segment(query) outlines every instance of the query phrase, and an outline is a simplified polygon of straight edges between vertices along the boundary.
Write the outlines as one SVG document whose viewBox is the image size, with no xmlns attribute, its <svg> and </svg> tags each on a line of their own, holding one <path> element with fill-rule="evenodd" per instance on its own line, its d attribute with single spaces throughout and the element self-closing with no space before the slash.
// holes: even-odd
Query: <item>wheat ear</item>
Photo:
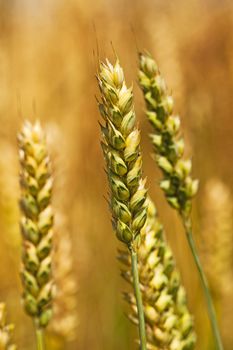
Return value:
<svg viewBox="0 0 233 350">
<path fill-rule="evenodd" d="M 123 71 L 118 60 L 113 67 L 109 61 L 100 65 L 100 71 L 98 75 L 98 79 L 101 96 L 101 102 L 99 102 L 99 109 L 103 119 L 103 125 L 101 125 L 102 135 L 102 147 L 106 163 L 106 170 L 109 182 L 110 190 L 110 207 L 112 214 L 112 222 L 117 238 L 127 246 L 131 255 L 131 265 L 132 269 L 134 290 L 138 311 L 140 342 L 142 350 L 146 350 L 146 339 L 144 317 L 138 274 L 137 263 L 137 247 L 141 229 L 144 225 L 147 217 L 147 208 L 146 203 L 147 191 L 145 188 L 145 180 L 142 179 L 142 158 L 140 150 L 140 135 L 139 130 L 135 127 L 136 119 L 133 104 L 133 99 L 132 88 L 127 88 L 125 82 Z"/>
<path fill-rule="evenodd" d="M 201 232 L 200 243 L 203 253 L 203 260 L 206 267 L 206 271 L 215 300 L 217 304 L 218 313 L 220 317 L 220 325 L 223 337 L 224 345 L 230 348 L 233 340 L 232 330 L 231 323 L 232 325 L 233 305 L 229 300 L 231 300 L 233 291 L 233 273 L 232 269 L 233 263 L 233 207 L 232 194 L 229 187 L 218 178 L 211 178 L 206 184 L 204 192 L 202 227 Z"/>
<path fill-rule="evenodd" d="M 6 324 L 6 308 L 4 303 L 0 303 L 0 349 L 3 350 L 16 350 L 16 346 L 12 344 L 11 343 L 11 337 L 14 326 L 13 324 Z"/>
<path fill-rule="evenodd" d="M 181 217 L 188 241 L 201 281 L 206 300 L 210 320 L 217 349 L 223 349 L 214 307 L 210 293 L 207 280 L 202 267 L 192 235 L 191 206 L 192 202 L 192 198 L 196 193 L 198 189 L 198 181 L 191 178 L 191 173 L 192 163 L 190 159 L 185 160 L 183 157 L 184 147 L 184 143 L 183 139 L 179 137 L 180 127 L 180 116 L 173 116 L 173 98 L 168 92 L 166 85 L 159 71 L 156 63 L 149 54 L 139 54 L 139 83 L 143 93 L 147 109 L 146 114 L 153 127 L 152 141 L 155 150 L 157 163 L 163 173 L 163 179 L 159 185 L 163 190 L 169 204 L 179 212 Z"/>
<path fill-rule="evenodd" d="M 47 325 L 51 317 L 52 311 L 51 306 L 53 285 L 51 267 L 52 262 L 51 256 L 53 229 L 53 216 L 51 206 L 51 200 L 52 182 L 49 157 L 48 158 L 45 136 L 39 122 L 37 122 L 33 125 L 26 121 L 18 136 L 20 164 L 21 166 L 20 176 L 21 194 L 20 205 L 22 214 L 21 221 L 21 229 L 23 240 L 22 271 L 21 272 L 23 287 L 23 301 L 26 312 L 34 319 L 36 330 L 38 350 L 44 349 L 44 341 L 43 330 Z"/>
<path fill-rule="evenodd" d="M 203 249 L 203 258 L 205 262 L 207 274 L 209 278 L 210 284 L 216 295 L 220 297 L 232 289 L 233 285 L 232 280 L 233 246 L 232 247 L 233 239 L 233 221 L 232 217 L 233 211 L 232 198 L 231 193 L 227 185 L 217 178 L 213 178 L 206 183 L 204 194 L 204 201 L 201 242 Z"/>
<path fill-rule="evenodd" d="M 53 267 L 54 287 L 53 316 L 48 328 L 52 341 L 56 338 L 61 349 L 68 345 L 67 342 L 73 342 L 77 336 L 78 321 L 77 308 L 77 295 L 78 287 L 77 280 L 74 269 L 75 265 L 72 246 L 72 240 L 70 235 L 68 218 L 66 214 L 66 209 L 68 205 L 66 200 L 64 188 L 67 188 L 67 168 L 66 145 L 62 128 L 63 127 L 55 123 L 46 124 L 47 143 L 53 166 L 54 175 L 53 195 L 54 223 Z M 56 147 L 59 143 L 60 147 Z"/>
<path fill-rule="evenodd" d="M 70 235 L 66 227 L 66 221 L 64 216 L 60 212 L 56 211 L 55 220 L 55 231 L 54 236 L 55 240 L 54 247 L 54 279 L 55 291 L 53 307 L 53 317 L 49 327 L 51 331 L 61 338 L 65 342 L 75 340 L 78 321 L 77 314 L 77 303 L 76 299 L 77 289 L 77 283 L 75 278 L 73 269 L 74 265 L 72 254 L 72 244 Z"/>
<path fill-rule="evenodd" d="M 158 218 L 156 209 L 152 201 L 148 197 L 148 217 L 145 225 L 141 231 L 141 243 L 138 252 L 138 260 L 139 276 L 144 308 L 145 316 L 147 339 L 147 350 L 173 350 L 194 349 L 196 338 L 193 328 L 193 320 L 191 315 L 188 310 L 185 290 L 181 283 L 179 274 L 175 264 L 172 252 L 164 237 L 164 230 Z M 129 269 L 130 263 L 130 258 L 127 251 L 120 251 L 119 258 L 126 268 L 122 269 L 122 276 L 132 284 L 132 277 Z M 129 318 L 135 323 L 137 322 L 137 311 L 135 307 L 135 299 L 132 294 L 124 293 L 126 300 L 130 303 L 132 311 Z"/>
</svg>

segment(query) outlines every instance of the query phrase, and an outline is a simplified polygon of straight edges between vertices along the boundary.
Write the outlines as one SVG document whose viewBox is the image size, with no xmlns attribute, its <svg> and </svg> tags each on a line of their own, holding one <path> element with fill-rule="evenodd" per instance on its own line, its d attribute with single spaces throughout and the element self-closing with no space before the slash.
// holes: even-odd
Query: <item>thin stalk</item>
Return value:
<svg viewBox="0 0 233 350">
<path fill-rule="evenodd" d="M 146 350 L 146 337 L 145 324 L 143 306 L 141 293 L 140 289 L 140 285 L 138 272 L 137 259 L 137 254 L 134 250 L 133 248 L 130 249 L 131 253 L 131 261 L 132 267 L 133 283 L 135 296 L 136 300 L 138 316 L 139 326 L 140 347 L 141 350 Z"/>
<path fill-rule="evenodd" d="M 214 338 L 216 347 L 217 350 L 223 350 L 223 347 L 219 330 L 215 311 L 210 291 L 208 286 L 208 282 L 204 272 L 198 255 L 197 250 L 195 243 L 193 239 L 192 230 L 192 223 L 190 219 L 183 216 L 183 223 L 189 245 L 199 274 L 207 305 L 208 312 L 209 318 L 211 325 Z"/>
<path fill-rule="evenodd" d="M 37 350 L 46 350 L 45 345 L 44 335 L 44 331 L 43 329 L 36 326 L 36 336 Z"/>
</svg>

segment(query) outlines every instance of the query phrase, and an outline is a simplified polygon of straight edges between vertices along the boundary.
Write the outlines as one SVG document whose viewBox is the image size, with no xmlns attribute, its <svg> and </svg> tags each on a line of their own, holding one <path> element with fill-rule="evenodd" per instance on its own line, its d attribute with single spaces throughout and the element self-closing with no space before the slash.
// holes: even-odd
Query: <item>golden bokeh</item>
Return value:
<svg viewBox="0 0 233 350">
<path fill-rule="evenodd" d="M 138 332 L 125 316 L 127 309 L 121 294 L 127 287 L 119 272 L 120 265 L 116 258 L 118 243 L 112 231 L 110 216 L 105 198 L 107 194 L 107 184 L 100 144 L 99 115 L 95 96 L 99 94 L 95 75 L 99 59 L 115 59 L 116 52 L 124 68 L 128 86 L 133 80 L 136 111 L 142 135 L 143 166 L 152 197 L 156 204 L 167 233 L 167 238 L 172 248 L 187 291 L 189 307 L 195 318 L 195 326 L 198 338 L 197 350 L 210 350 L 214 349 L 207 313 L 199 281 L 179 219 L 174 211 L 168 206 L 158 185 L 161 175 L 151 157 L 152 149 L 148 136 L 150 129 L 143 112 L 145 108 L 137 80 L 137 50 L 149 50 L 155 57 L 175 99 L 175 109 L 181 116 L 187 154 L 192 158 L 195 178 L 200 178 L 200 190 L 194 201 L 193 213 L 195 234 L 203 261 L 216 261 L 203 256 L 209 253 L 201 248 L 203 239 L 211 241 L 214 237 L 208 233 L 208 225 L 202 225 L 207 200 L 206 185 L 211 178 L 223 182 L 230 194 L 233 183 L 233 166 L 231 160 L 233 145 L 232 99 L 233 83 L 233 1 L 201 0 L 107 0 L 49 0 L 0 0 L 0 185 L 0 227 L 1 231 L 0 254 L 0 301 L 6 303 L 8 321 L 15 324 L 14 339 L 19 349 L 30 350 L 35 348 L 33 325 L 22 309 L 21 300 L 22 290 L 19 273 L 21 256 L 18 201 L 19 197 L 18 173 L 19 169 L 16 136 L 26 118 L 33 122 L 38 118 L 46 132 L 52 160 L 55 181 L 54 204 L 64 218 L 65 239 L 71 239 L 68 250 L 73 268 L 72 275 L 76 285 L 72 297 L 73 313 L 77 315 L 71 339 L 66 344 L 51 330 L 47 337 L 48 349 L 65 349 L 70 350 L 85 349 L 100 350 L 133 349 L 138 347 L 135 341 Z M 230 328 L 233 323 L 232 299 L 228 294 L 216 299 L 217 311 L 225 349 L 233 349 L 233 340 Z M 227 291 L 232 284 L 233 261 L 228 261 L 225 265 L 229 283 Z M 225 220 L 232 220 L 232 215 L 226 215 Z M 213 289 L 218 288 L 218 283 L 214 283 Z M 213 290 L 215 296 L 221 291 Z M 232 227 L 232 221 L 225 226 Z"/>
</svg>

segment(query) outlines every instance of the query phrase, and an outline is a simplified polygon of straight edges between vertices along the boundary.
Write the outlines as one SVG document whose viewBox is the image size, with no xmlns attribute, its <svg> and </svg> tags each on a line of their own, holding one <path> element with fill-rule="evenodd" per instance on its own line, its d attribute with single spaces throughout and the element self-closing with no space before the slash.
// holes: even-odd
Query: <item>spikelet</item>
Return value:
<svg viewBox="0 0 233 350">
<path fill-rule="evenodd" d="M 12 344 L 11 343 L 11 337 L 14 326 L 13 324 L 6 324 L 6 308 L 4 303 L 0 303 L 0 350 L 16 350 L 16 346 Z"/>
<path fill-rule="evenodd" d="M 26 312 L 34 318 L 38 327 L 46 327 L 51 317 L 52 311 L 51 307 L 52 299 L 52 291 L 53 287 L 51 266 L 52 262 L 51 256 L 53 229 L 53 216 L 51 206 L 51 200 L 52 182 L 49 158 L 47 152 L 45 137 L 39 122 L 36 122 L 33 126 L 30 122 L 25 122 L 21 132 L 18 136 L 20 165 L 21 165 L 20 177 L 21 193 L 20 205 L 22 214 L 21 221 L 21 229 L 23 240 L 22 270 L 21 272 L 23 287 L 23 301 Z"/>
<path fill-rule="evenodd" d="M 194 348 L 196 339 L 193 327 L 193 321 L 187 307 L 186 296 L 184 288 L 181 284 L 179 274 L 176 267 L 172 253 L 164 238 L 163 228 L 158 219 L 155 206 L 152 201 L 148 199 L 148 218 L 144 227 L 141 233 L 141 243 L 138 252 L 138 265 L 141 289 L 144 307 L 147 337 L 147 350 L 186 350 Z M 131 283 L 132 279 L 130 271 L 130 257 L 127 251 L 120 251 L 119 259 L 125 267 L 122 271 L 122 276 Z M 134 296 L 125 292 L 125 298 L 130 305 L 132 311 L 129 317 L 135 323 L 137 323 L 137 311 Z"/>
<path fill-rule="evenodd" d="M 54 250 L 54 278 L 55 292 L 53 306 L 53 317 L 49 329 L 54 333 L 65 341 L 71 341 L 75 339 L 78 321 L 77 316 L 77 303 L 76 299 L 77 289 L 77 284 L 73 272 L 72 245 L 69 233 L 65 224 L 65 217 L 57 212 L 55 223 L 55 232 L 54 239 L 55 237 Z"/>
<path fill-rule="evenodd" d="M 160 74 L 156 63 L 149 54 L 140 54 L 139 82 L 144 95 L 147 109 L 146 114 L 153 127 L 153 133 L 151 137 L 155 150 L 157 163 L 163 173 L 164 177 L 160 184 L 160 186 L 163 190 L 170 205 L 179 211 L 183 215 L 188 217 L 191 209 L 191 200 L 198 190 L 198 180 L 192 180 L 190 175 L 192 166 L 191 159 L 183 159 L 184 147 L 184 140 L 178 135 L 180 131 L 180 117 L 173 115 L 173 99 L 168 92 L 164 81 Z"/>
<path fill-rule="evenodd" d="M 139 130 L 135 127 L 136 118 L 133 105 L 133 99 L 132 88 L 127 88 L 125 83 L 123 71 L 118 60 L 114 66 L 108 61 L 100 66 L 100 72 L 98 76 L 99 87 L 101 94 L 101 101 L 99 104 L 99 109 L 103 119 L 103 124 L 101 128 L 103 138 L 102 147 L 106 162 L 106 168 L 111 192 L 110 197 L 110 206 L 112 213 L 112 222 L 114 230 L 118 239 L 130 247 L 134 245 L 136 239 L 139 235 L 141 229 L 144 225 L 147 217 L 146 198 L 145 180 L 142 179 L 142 159 L 140 149 L 140 135 Z"/>
</svg>

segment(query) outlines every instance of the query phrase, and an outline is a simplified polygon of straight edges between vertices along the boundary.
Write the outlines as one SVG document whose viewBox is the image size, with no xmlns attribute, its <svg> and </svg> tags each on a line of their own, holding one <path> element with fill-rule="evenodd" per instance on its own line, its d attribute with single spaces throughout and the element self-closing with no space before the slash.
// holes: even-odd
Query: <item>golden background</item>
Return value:
<svg viewBox="0 0 233 350">
<path fill-rule="evenodd" d="M 108 206 L 104 198 L 107 194 L 107 185 L 100 145 L 99 117 L 95 97 L 98 93 L 95 76 L 99 58 L 115 60 L 115 49 L 124 69 L 128 84 L 133 80 L 136 110 L 142 132 L 142 145 L 144 161 L 144 169 L 151 195 L 155 199 L 187 291 L 190 309 L 194 315 L 198 342 L 196 349 L 203 350 L 214 349 L 204 302 L 199 282 L 183 231 L 175 212 L 169 208 L 158 186 L 160 175 L 151 157 L 152 148 L 147 135 L 151 129 L 143 115 L 144 105 L 137 83 L 137 49 L 150 51 L 155 57 L 175 99 L 176 112 L 181 115 L 187 153 L 192 157 L 195 176 L 200 179 L 200 190 L 194 204 L 195 240 L 200 241 L 205 204 L 205 186 L 209 179 L 218 178 L 231 189 L 233 182 L 232 148 L 233 142 L 233 1 L 201 0 L 153 0 L 108 0 L 87 1 L 68 0 L 0 0 L 0 227 L 0 300 L 7 303 L 8 319 L 15 324 L 14 339 L 20 349 L 29 350 L 35 348 L 32 323 L 21 308 L 20 257 L 20 242 L 18 202 L 19 195 L 17 147 L 16 136 L 25 118 L 34 121 L 39 118 L 47 134 L 53 160 L 55 181 L 54 202 L 63 212 L 72 241 L 72 250 L 74 262 L 74 277 L 77 281 L 76 306 L 73 312 L 77 312 L 78 320 L 75 339 L 63 347 L 64 349 L 119 350 L 136 348 L 136 330 L 125 317 L 126 308 L 121 293 L 126 287 L 119 274 L 119 264 L 116 259 L 118 243 L 112 231 Z M 215 298 L 222 333 L 226 350 L 233 349 L 232 325 L 233 321 L 232 298 L 227 295 L 219 301 Z M 51 343 L 49 349 L 56 349 L 60 341 L 54 341 L 52 334 L 47 341 Z M 228 276 L 232 276 L 232 261 L 228 261 L 226 265 Z M 208 235 L 209 242 L 214 238 Z M 215 269 L 215 264 L 208 268 Z M 231 246 L 233 241 L 228 237 Z"/>
</svg>

